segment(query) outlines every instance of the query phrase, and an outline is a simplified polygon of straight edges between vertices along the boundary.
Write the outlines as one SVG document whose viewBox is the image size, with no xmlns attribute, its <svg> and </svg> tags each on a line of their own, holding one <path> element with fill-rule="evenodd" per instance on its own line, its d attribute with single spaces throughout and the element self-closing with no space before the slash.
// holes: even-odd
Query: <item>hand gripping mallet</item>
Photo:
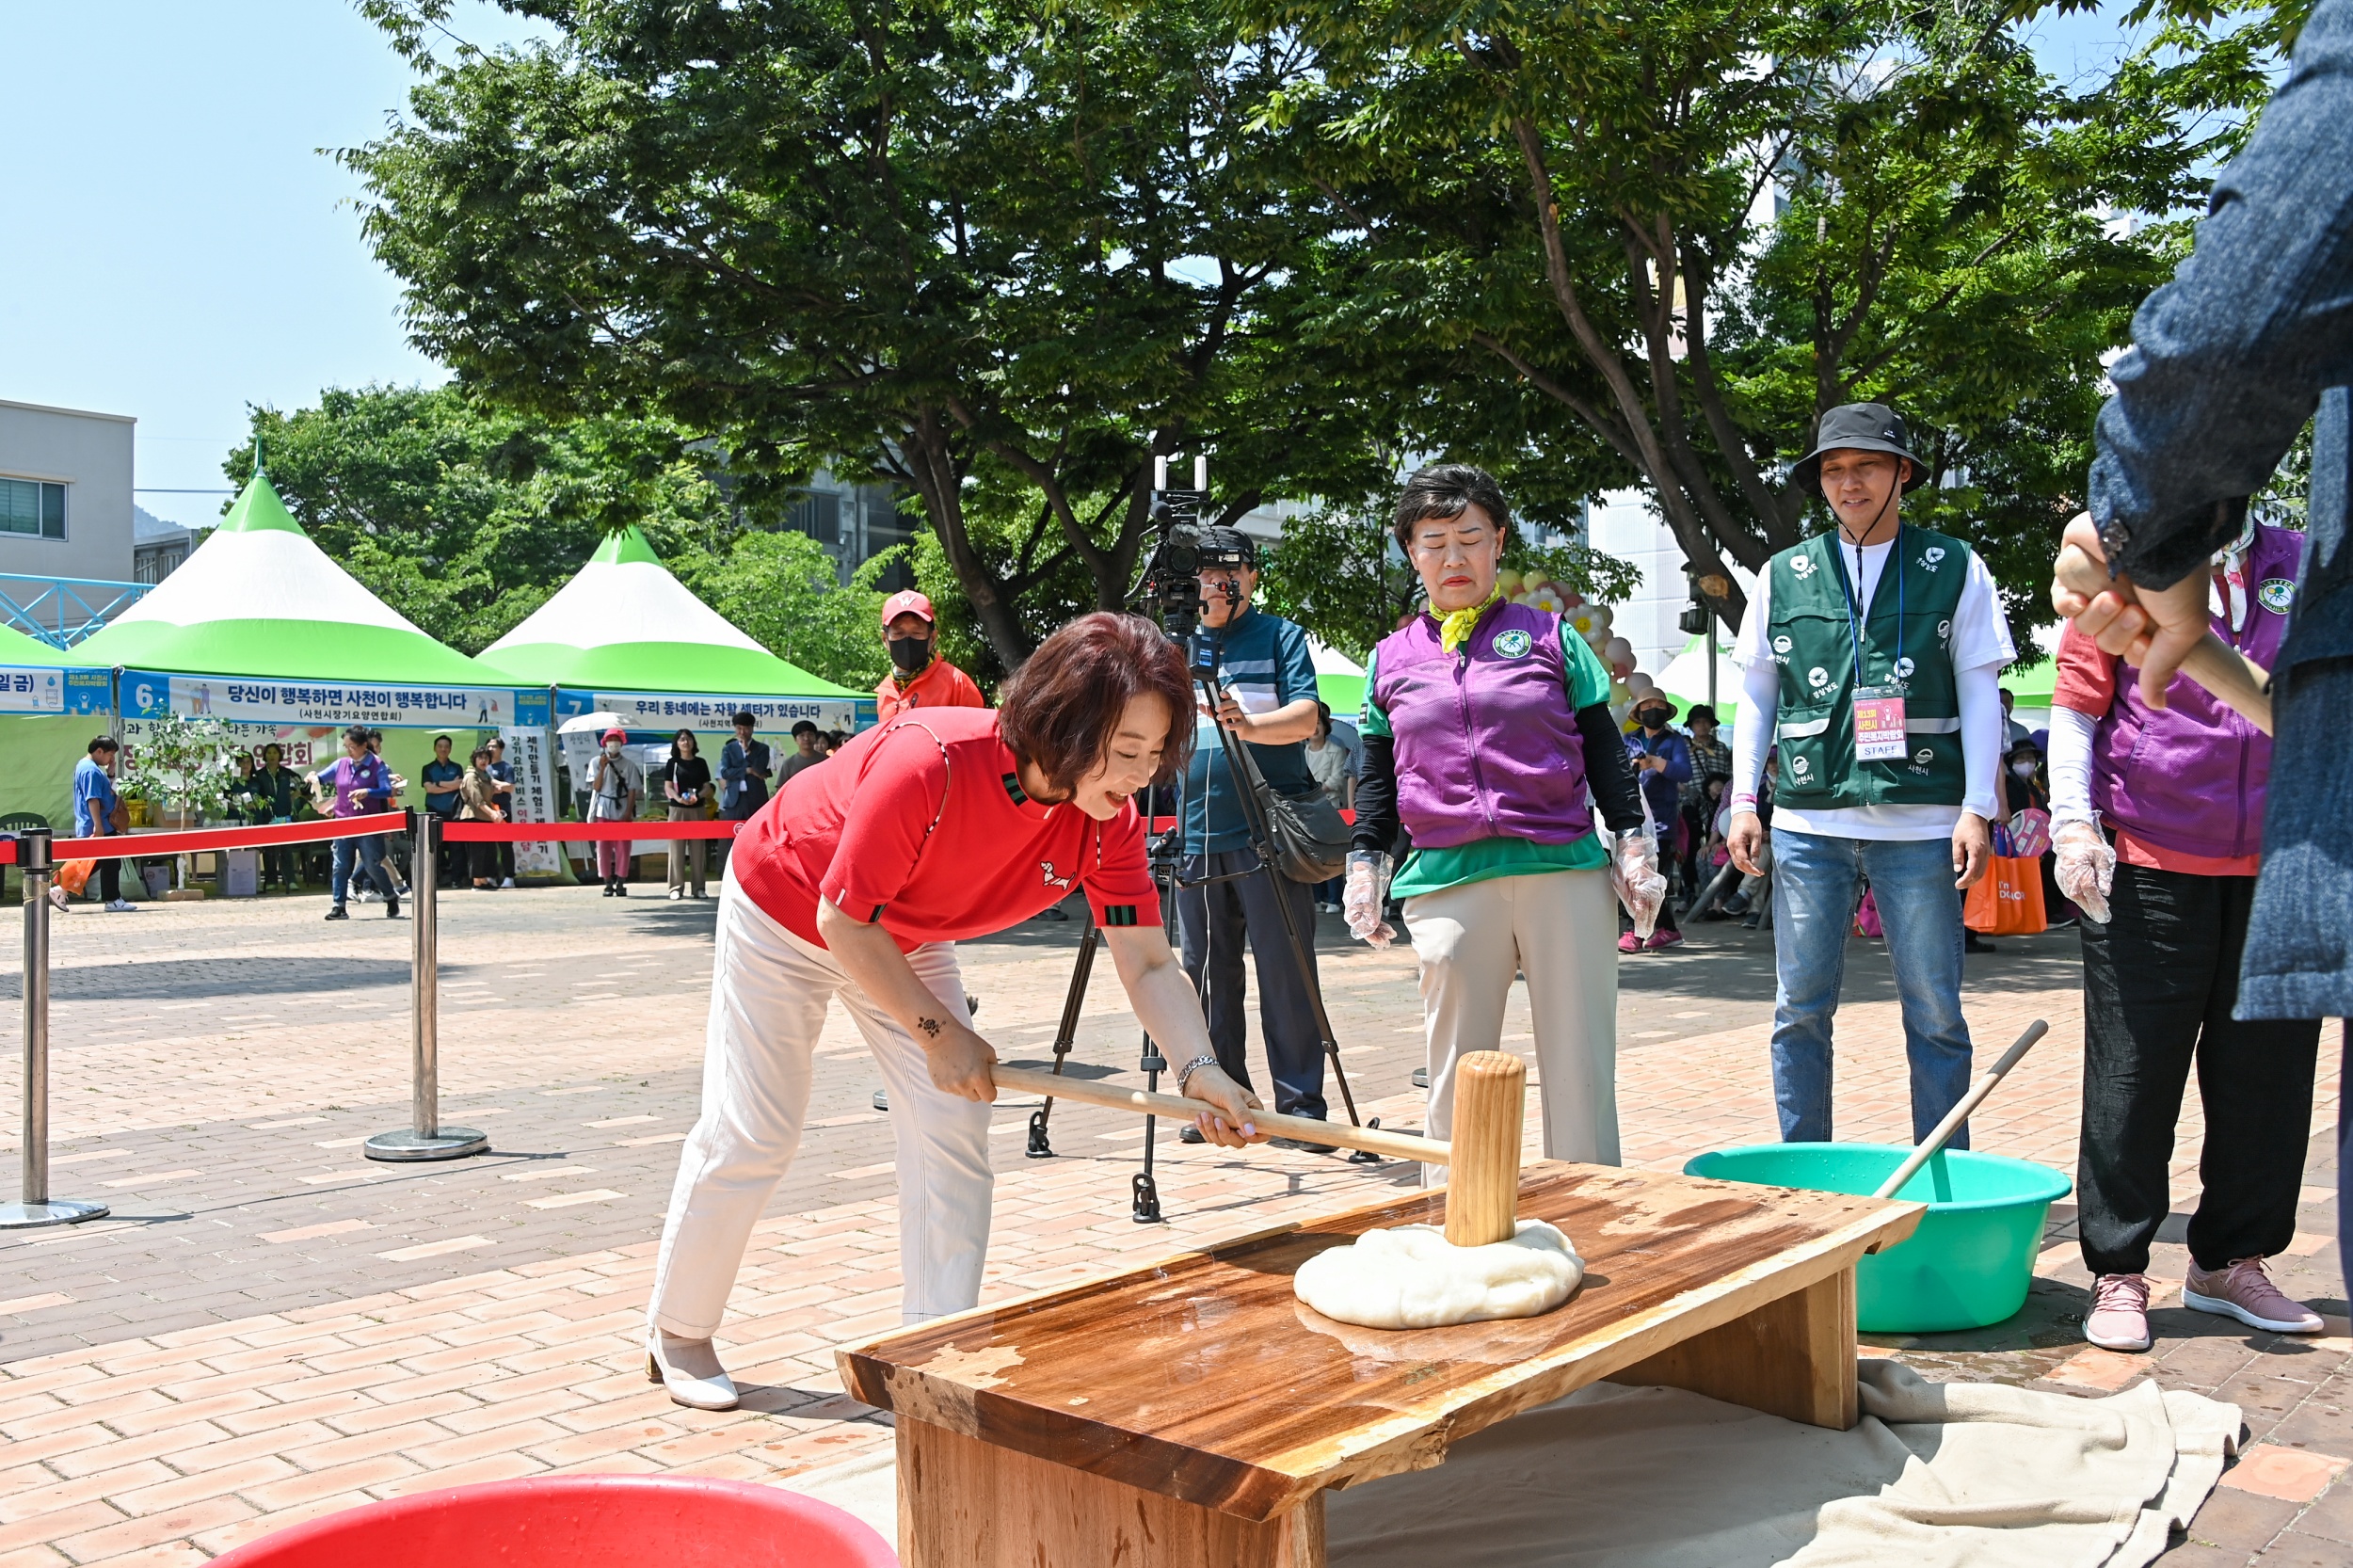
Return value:
<svg viewBox="0 0 2353 1568">
<path fill-rule="evenodd" d="M 1521 1058 L 1498 1050 L 1466 1053 L 1456 1064 L 1454 1139 L 1450 1142 L 1257 1110 L 1250 1121 L 1260 1131 L 1399 1159 L 1449 1166 L 1445 1234 L 1456 1245 L 1481 1245 L 1513 1236 L 1527 1068 Z M 1209 1107 L 1204 1101 L 1169 1095 L 1106 1086 L 1037 1069 L 993 1064 L 989 1071 L 999 1088 L 1034 1093 L 1104 1108 L 1187 1123 Z"/>
<path fill-rule="evenodd" d="M 2268 673 L 2211 631 L 2185 655 L 2179 670 L 2269 736 L 2273 727 Z M 2082 554 L 2063 552 L 2055 567 L 2055 578 L 2063 586 L 2089 600 L 2114 586 L 2104 572 Z"/>
</svg>

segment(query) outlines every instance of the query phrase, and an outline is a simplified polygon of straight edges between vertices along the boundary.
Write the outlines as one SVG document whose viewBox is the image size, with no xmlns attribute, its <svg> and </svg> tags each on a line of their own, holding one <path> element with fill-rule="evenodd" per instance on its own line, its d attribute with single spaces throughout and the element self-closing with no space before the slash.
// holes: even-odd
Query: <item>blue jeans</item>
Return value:
<svg viewBox="0 0 2353 1568">
<path fill-rule="evenodd" d="M 1948 840 L 1867 840 L 1802 833 L 1771 828 L 1777 987 L 1771 1061 L 1779 1122 L 1784 1142 L 1827 1142 L 1833 1139 L 1833 1029 L 1861 874 L 1869 876 L 1899 995 L 1909 1064 L 1914 1141 L 1921 1140 L 1967 1091 L 1973 1048 L 1960 1003 L 1964 942 L 1961 898 L 1955 893 Z M 1965 1124 L 1946 1146 L 1969 1147 Z"/>
<path fill-rule="evenodd" d="M 332 866 L 331 893 L 334 905 L 340 907 L 345 904 L 356 853 L 362 876 L 371 880 L 388 899 L 394 897 L 394 883 L 383 865 L 383 840 L 380 835 L 367 835 L 332 840 Z"/>
</svg>

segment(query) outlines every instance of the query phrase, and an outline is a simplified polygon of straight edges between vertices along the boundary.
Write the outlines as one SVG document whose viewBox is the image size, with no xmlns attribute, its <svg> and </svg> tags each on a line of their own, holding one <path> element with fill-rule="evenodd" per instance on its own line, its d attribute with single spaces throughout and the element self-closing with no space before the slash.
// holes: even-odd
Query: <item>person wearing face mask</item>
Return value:
<svg viewBox="0 0 2353 1568">
<path fill-rule="evenodd" d="M 992 1183 L 988 1131 L 995 1050 L 970 1027 L 953 944 L 1013 926 L 1076 889 L 1087 898 L 1134 1013 L 1173 1066 L 1176 1092 L 1203 1103 L 1192 1125 L 1205 1139 L 1231 1148 L 1255 1140 L 1256 1097 L 1218 1067 L 1193 988 L 1167 944 L 1135 795 L 1174 776 L 1191 745 L 1193 701 L 1182 651 L 1144 617 L 1097 611 L 1054 632 L 1005 683 L 1003 709 L 916 709 L 858 735 L 829 764 L 802 772 L 742 831 L 723 880 L 715 940 L 702 1113 L 684 1144 L 650 1295 L 648 1373 L 683 1405 L 732 1409 L 737 1395 L 712 1345 L 748 1238 L 799 1144 L 820 1037 L 836 1000 L 847 1009 L 885 1078 L 897 1158 L 904 1319 L 916 1322 L 976 1304 L 988 1239 Z"/>
<path fill-rule="evenodd" d="M 1693 778 L 1693 769 L 1686 739 L 1669 728 L 1675 713 L 1672 700 L 1654 691 L 1638 699 L 1631 713 L 1636 727 L 1625 743 L 1640 786 L 1657 849 L 1657 861 L 1663 866 L 1671 857 L 1675 825 L 1679 818 L 1683 787 Z M 1685 940 L 1677 926 L 1673 898 L 1662 900 L 1657 923 L 1646 945 L 1630 925 L 1619 937 L 1619 952 L 1659 951 L 1681 944 Z"/>
<path fill-rule="evenodd" d="M 934 606 L 924 594 L 904 589 L 886 600 L 881 612 L 883 637 L 893 668 L 875 688 L 878 720 L 883 723 L 907 710 L 952 707 L 984 708 L 986 701 L 968 675 L 936 653 L 937 632 Z"/>
<path fill-rule="evenodd" d="M 2050 799 L 2047 788 L 2041 780 L 2043 760 L 2041 748 L 2029 732 L 2014 741 L 2008 755 L 2005 800 L 2009 817 L 2014 824 L 2019 814 L 2028 809 L 2048 812 Z"/>
<path fill-rule="evenodd" d="M 1769 831 L 1777 990 L 1771 1056 L 1778 1116 L 1785 1142 L 1833 1139 L 1833 1032 L 1860 877 L 1869 878 L 1902 1008 L 1915 1140 L 1926 1136 L 1968 1089 L 1973 1048 L 1960 1002 L 1964 943 L 1961 895 L 1986 872 L 2004 743 L 1996 673 L 2015 657 L 1997 589 L 1984 563 L 1963 541 L 1903 523 L 1902 493 L 1928 481 L 1928 467 L 1909 450 L 1903 422 L 1885 405 L 1854 403 L 1823 414 L 1814 449 L 1793 468 L 1793 481 L 1828 503 L 1836 527 L 1773 555 L 1760 573 L 1735 647 L 1745 697 L 1736 720 L 1731 855 L 1744 872 L 1756 872 L 1767 834 L 1755 809 L 1766 749 L 1779 747 L 1777 811 Z M 1967 1148 L 1965 1124 L 1950 1146 Z"/>
<path fill-rule="evenodd" d="M 2095 1282 L 2084 1333 L 2090 1344 L 2121 1352 L 2147 1350 L 2150 1247 L 2171 1209 L 2169 1170 L 2183 1096 L 2194 1063 L 2205 1118 L 2201 1192 L 2186 1233 L 2191 1261 L 2182 1304 L 2274 1333 L 2320 1333 L 2322 1319 L 2278 1289 L 2264 1268 L 2294 1237 L 2313 1093 L 2320 1021 L 2235 1016 L 2258 877 L 2273 752 L 2271 738 L 2182 673 L 2169 678 L 2162 709 L 2146 701 L 2135 665 L 2105 651 L 2071 621 L 2061 635 L 2051 728 L 2052 803 L 2057 886 L 2083 909 L 2085 1054 L 2078 1180 L 2080 1249 Z M 2210 630 L 2263 670 L 2278 662 L 2305 547 L 2302 534 L 2249 521 L 2208 572 Z"/>
<path fill-rule="evenodd" d="M 589 822 L 623 822 L 634 820 L 644 789 L 643 769 L 625 755 L 626 731 L 616 727 L 605 731 L 600 750 L 588 766 Z M 618 840 L 594 841 L 597 872 L 604 879 L 604 896 L 626 896 L 630 841 Z"/>
</svg>

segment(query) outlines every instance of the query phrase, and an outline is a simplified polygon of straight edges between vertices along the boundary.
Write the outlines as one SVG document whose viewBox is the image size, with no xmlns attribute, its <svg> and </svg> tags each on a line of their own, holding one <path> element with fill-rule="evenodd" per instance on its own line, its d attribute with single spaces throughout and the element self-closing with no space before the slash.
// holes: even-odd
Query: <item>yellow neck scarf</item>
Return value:
<svg viewBox="0 0 2353 1568">
<path fill-rule="evenodd" d="M 1487 609 L 1500 600 L 1501 594 L 1498 586 L 1491 588 L 1487 596 L 1476 605 L 1439 616 L 1434 611 L 1431 612 L 1439 622 L 1442 649 L 1449 654 L 1455 652 L 1467 638 Z"/>
</svg>

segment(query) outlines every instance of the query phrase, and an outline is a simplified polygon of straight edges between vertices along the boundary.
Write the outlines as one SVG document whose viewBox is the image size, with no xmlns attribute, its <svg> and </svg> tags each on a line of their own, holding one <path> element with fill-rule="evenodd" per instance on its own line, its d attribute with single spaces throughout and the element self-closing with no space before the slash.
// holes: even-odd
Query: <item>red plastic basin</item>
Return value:
<svg viewBox="0 0 2353 1568">
<path fill-rule="evenodd" d="M 212 1568 L 900 1568 L 896 1554 L 870 1527 L 839 1508 L 771 1486 L 698 1477 L 580 1475 L 518 1480 L 424 1492 L 328 1514 L 260 1538 L 213 1560 Z"/>
</svg>

